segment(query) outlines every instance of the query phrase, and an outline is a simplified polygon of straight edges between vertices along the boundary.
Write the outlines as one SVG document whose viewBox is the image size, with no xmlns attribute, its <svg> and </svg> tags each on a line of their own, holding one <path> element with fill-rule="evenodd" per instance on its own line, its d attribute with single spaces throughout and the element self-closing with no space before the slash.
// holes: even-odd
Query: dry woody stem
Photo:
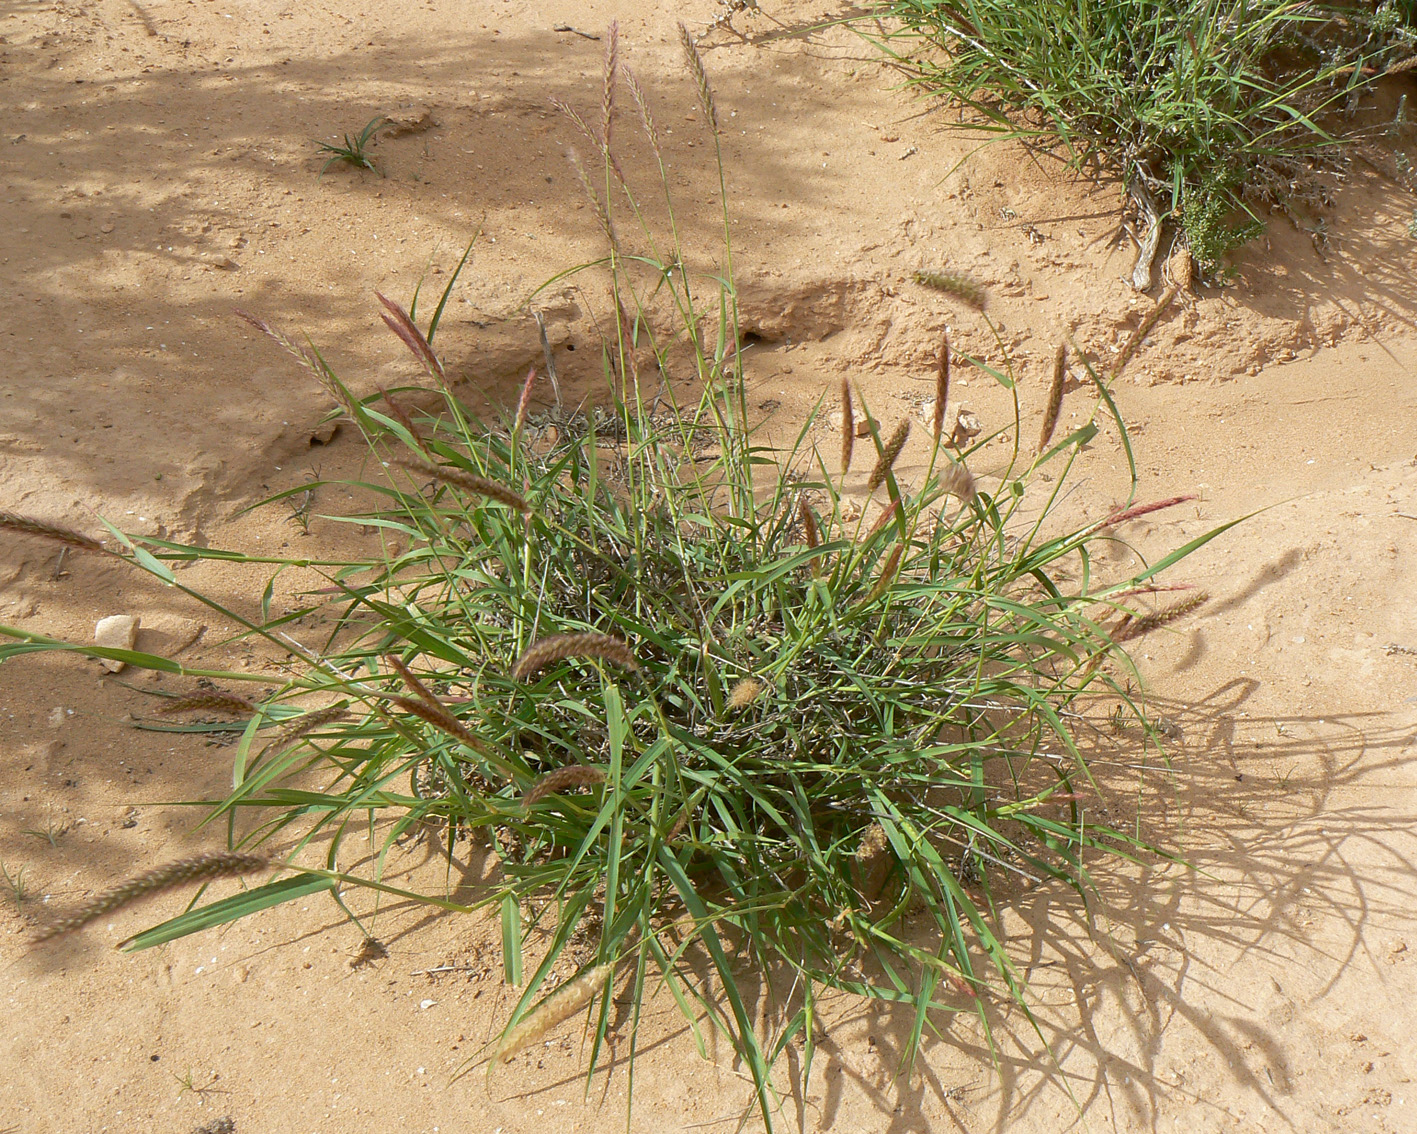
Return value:
<svg viewBox="0 0 1417 1134">
<path fill-rule="evenodd" d="M 171 863 L 130 879 L 82 907 L 74 913 L 47 926 L 36 935 L 35 942 L 48 941 L 73 932 L 101 917 L 148 895 L 190 882 L 242 875 L 267 867 L 270 861 L 264 856 L 226 852 L 201 855 Z"/>
<path fill-rule="evenodd" d="M 541 639 L 534 643 L 522 654 L 513 667 L 511 675 L 515 681 L 522 682 L 553 663 L 572 657 L 592 657 L 611 662 L 633 672 L 640 668 L 628 644 L 621 639 L 598 633 L 588 633 L 556 635 Z"/>
</svg>

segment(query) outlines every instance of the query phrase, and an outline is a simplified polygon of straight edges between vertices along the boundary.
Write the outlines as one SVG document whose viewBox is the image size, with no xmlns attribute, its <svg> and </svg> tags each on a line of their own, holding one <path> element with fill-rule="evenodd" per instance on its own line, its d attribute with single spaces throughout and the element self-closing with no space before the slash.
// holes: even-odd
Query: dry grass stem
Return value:
<svg viewBox="0 0 1417 1134">
<path fill-rule="evenodd" d="M 524 514 L 530 511 L 530 506 L 524 498 L 499 482 L 444 466 L 406 458 L 394 458 L 393 463 L 411 471 L 419 472 L 436 480 L 494 500 Z"/>
<path fill-rule="evenodd" d="M 866 490 L 868 494 L 875 491 L 886 479 L 904 447 L 909 435 L 910 421 L 908 417 L 900 422 L 886 444 L 868 480 Z"/>
<path fill-rule="evenodd" d="M 218 878 L 243 875 L 267 867 L 270 861 L 264 856 L 222 852 L 202 855 L 168 864 L 130 879 L 85 905 L 74 913 L 45 927 L 34 938 L 36 943 L 51 940 L 71 933 L 99 918 L 144 897 L 193 881 L 206 881 Z"/>
<path fill-rule="evenodd" d="M 700 104 L 710 128 L 715 135 L 719 132 L 716 110 L 711 87 L 693 36 L 685 24 L 680 21 L 678 28 L 687 64 L 696 83 Z"/>
<path fill-rule="evenodd" d="M 938 360 L 936 378 L 933 423 L 933 433 L 937 443 L 942 439 L 948 395 L 950 375 L 950 350 L 947 334 L 942 340 Z"/>
<path fill-rule="evenodd" d="M 924 270 L 916 270 L 912 276 L 915 282 L 924 286 L 947 293 L 982 311 L 987 303 L 987 294 L 982 286 L 967 277 L 962 275 Z"/>
<path fill-rule="evenodd" d="M 555 990 L 534 1010 L 514 1028 L 504 1036 L 496 1051 L 494 1061 L 509 1062 L 520 1051 L 541 1039 L 549 1030 L 563 1022 L 585 1006 L 613 973 L 615 967 L 612 962 L 593 967 Z"/>
<path fill-rule="evenodd" d="M 1066 344 L 1059 344 L 1055 353 L 1053 371 L 1037 448 L 1037 452 L 1041 455 L 1046 448 L 1053 435 L 1059 416 L 1062 402 L 1067 371 L 1067 351 Z"/>
<path fill-rule="evenodd" d="M 1159 319 L 1174 299 L 1178 290 L 1174 284 L 1166 290 L 1126 343 L 1111 374 L 1113 380 L 1119 375 L 1132 359 Z"/>
<path fill-rule="evenodd" d="M 255 705 L 245 698 L 233 694 L 216 692 L 203 692 L 175 698 L 160 707 L 159 712 L 165 714 L 174 714 L 190 711 L 213 711 L 236 715 L 252 715 L 256 710 Z"/>
<path fill-rule="evenodd" d="M 589 786 L 605 782 L 607 775 L 605 768 L 587 765 L 571 765 L 547 773 L 539 777 L 523 797 L 523 807 L 529 808 L 547 796 L 561 792 L 570 787 Z"/>
<path fill-rule="evenodd" d="M 1209 593 L 1201 592 L 1154 613 L 1134 620 L 1129 615 L 1121 622 L 1111 636 L 1115 645 L 1136 639 L 1179 619 L 1193 612 L 1209 600 Z"/>
<path fill-rule="evenodd" d="M 0 529 L 6 530 L 59 543 L 74 549 L 102 553 L 108 551 L 98 540 L 68 528 L 38 520 L 7 511 L 0 511 Z"/>
<path fill-rule="evenodd" d="M 633 672 L 639 669 L 639 664 L 627 643 L 620 639 L 598 632 L 556 635 L 538 640 L 525 651 L 513 666 L 511 676 L 520 683 L 549 665 L 571 657 L 594 657 L 611 662 Z"/>
</svg>

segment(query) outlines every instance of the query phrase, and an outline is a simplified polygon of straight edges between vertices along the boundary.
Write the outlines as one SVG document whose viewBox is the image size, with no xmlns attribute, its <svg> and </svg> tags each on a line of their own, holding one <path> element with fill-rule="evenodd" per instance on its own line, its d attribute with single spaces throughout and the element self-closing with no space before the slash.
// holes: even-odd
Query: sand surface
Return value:
<svg viewBox="0 0 1417 1134">
<path fill-rule="evenodd" d="M 806 1096 L 785 1095 L 781 1127 L 809 1131 L 1417 1131 L 1417 369 L 1415 203 L 1393 154 L 1417 158 L 1412 130 L 1384 139 L 1334 182 L 1334 207 L 1303 227 L 1281 216 L 1241 258 L 1235 287 L 1183 291 L 1115 392 L 1141 467 L 1141 499 L 1196 493 L 1197 502 L 1137 521 L 1124 535 L 1152 555 L 1232 518 L 1257 513 L 1172 574 L 1213 594 L 1202 614 L 1138 651 L 1156 705 L 1175 727 L 1174 776 L 1160 791 L 1131 786 L 1145 823 L 1179 844 L 1194 866 L 1104 872 L 1092 912 L 1047 886 L 1011 899 L 1003 925 L 1034 990 L 1040 1036 L 1019 1013 L 998 1012 L 996 1067 L 971 1016 L 944 1021 L 913 1072 L 896 1075 L 905 1021 L 842 999 L 825 1007 L 826 1034 Z M 604 28 L 613 17 L 659 122 L 686 243 L 712 268 L 720 250 L 715 169 L 678 50 L 676 18 L 702 33 L 724 8 L 704 0 L 489 0 L 420 4 L 65 1 L 8 4 L 0 14 L 4 225 L 0 225 L 0 507 L 95 531 L 98 513 L 132 531 L 268 551 L 361 549 L 370 537 L 323 518 L 352 504 L 333 488 L 314 499 L 308 534 L 280 507 L 242 515 L 252 501 L 315 477 L 360 476 L 366 453 L 347 427 L 327 437 L 328 398 L 232 311 L 242 307 L 309 336 L 359 394 L 418 373 L 376 316 L 375 288 L 406 302 L 423 274 L 439 287 L 474 231 L 484 233 L 451 301 L 438 344 L 473 408 L 504 406 L 541 348 L 522 302 L 548 277 L 599 254 L 600 236 L 566 152 L 585 145 L 551 98 L 597 113 Z M 158 678 L 50 654 L 0 667 L 0 861 L 31 890 L 20 907 L 0 892 L 0 1131 L 189 1131 L 228 1114 L 240 1132 L 625 1130 L 626 1051 L 586 1088 L 579 1026 L 493 1075 L 450 1076 L 495 1033 L 509 1010 L 494 921 L 354 899 L 388 956 L 360 960 L 361 932 L 323 897 L 130 957 L 111 944 L 182 907 L 176 894 L 112 918 L 42 956 L 26 947 L 36 921 L 132 873 L 219 843 L 179 801 L 219 797 L 230 782 L 229 752 L 194 737 L 136 730 Z M 933 353 L 946 326 L 960 349 L 997 362 L 1001 349 L 977 311 L 910 281 L 914 270 L 948 268 L 979 280 L 1035 422 L 1061 336 L 1106 361 L 1164 286 L 1136 295 L 1116 185 L 1079 183 L 1050 159 L 964 137 L 848 31 L 811 29 L 838 6 L 766 0 L 702 37 L 718 98 L 752 404 L 786 428 L 850 374 L 884 421 L 915 412 L 931 391 Z M 82 640 L 106 614 L 141 614 L 140 647 L 211 667 L 269 665 L 192 602 L 112 564 L 9 536 L 0 543 L 0 621 Z M 757 1129 L 747 1079 L 721 1043 L 702 1061 L 671 1006 L 651 1004 L 634 1077 L 633 1131 Z M 568 283 L 538 297 L 571 396 L 595 381 L 600 351 L 590 303 Z M 1103 515 L 1128 489 L 1114 430 L 1091 446 L 1067 506 L 1080 516 Z M 322 166 L 312 141 L 355 131 L 379 114 L 407 124 L 373 149 L 386 175 Z M 390 870 L 408 884 L 473 888 L 491 864 L 463 849 L 450 879 L 435 847 L 410 843 Z M 264 576 L 204 565 L 183 580 L 254 611 Z M 990 378 L 964 370 L 955 390 L 992 428 L 1012 411 Z M 631 178 L 650 178 L 650 154 L 626 123 L 624 158 Z M 1110 738 L 1118 791 L 1140 739 Z M 1410 76 L 1381 96 L 1417 95 Z"/>
</svg>

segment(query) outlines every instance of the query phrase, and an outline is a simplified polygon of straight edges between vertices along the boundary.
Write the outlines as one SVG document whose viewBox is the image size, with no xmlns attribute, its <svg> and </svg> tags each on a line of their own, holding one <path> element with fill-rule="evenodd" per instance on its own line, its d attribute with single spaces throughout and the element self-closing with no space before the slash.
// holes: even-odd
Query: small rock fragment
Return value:
<svg viewBox="0 0 1417 1134">
<path fill-rule="evenodd" d="M 139 617 L 131 615 L 112 615 L 99 620 L 96 626 L 94 637 L 95 644 L 102 647 L 131 650 L 135 647 L 140 621 Z M 126 663 L 117 660 L 104 658 L 99 660 L 104 669 L 111 673 L 117 673 L 125 668 Z"/>
</svg>

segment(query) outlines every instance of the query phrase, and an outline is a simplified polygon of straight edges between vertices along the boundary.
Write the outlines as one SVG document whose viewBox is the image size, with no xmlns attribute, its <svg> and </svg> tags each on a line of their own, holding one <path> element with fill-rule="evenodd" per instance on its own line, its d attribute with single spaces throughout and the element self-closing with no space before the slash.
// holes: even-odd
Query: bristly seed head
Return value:
<svg viewBox="0 0 1417 1134">
<path fill-rule="evenodd" d="M 972 503 L 977 493 L 975 479 L 967 467 L 962 463 L 950 462 L 940 473 L 940 486 L 943 491 L 956 497 L 965 504 Z"/>
<path fill-rule="evenodd" d="M 0 511 L 0 528 L 18 533 L 48 540 L 79 550 L 103 553 L 108 550 L 98 540 L 68 528 L 6 511 Z"/>
<path fill-rule="evenodd" d="M 202 855 L 168 864 L 130 879 L 80 908 L 72 914 L 45 927 L 33 938 L 36 943 L 47 941 L 69 934 L 103 916 L 146 896 L 192 881 L 203 881 L 253 872 L 269 865 L 269 859 L 259 855 L 223 852 Z"/>
<path fill-rule="evenodd" d="M 446 387 L 446 378 L 443 367 L 425 336 L 402 306 L 376 291 L 376 296 L 385 309 L 381 316 L 386 325 L 405 345 L 430 375 L 442 386 Z"/>
<path fill-rule="evenodd" d="M 342 702 L 322 709 L 305 713 L 288 722 L 271 738 L 270 747 L 282 748 L 328 724 L 343 720 L 349 715 L 346 704 Z"/>
<path fill-rule="evenodd" d="M 1053 435 L 1058 420 L 1063 396 L 1067 370 L 1066 365 L 1067 352 L 1065 344 L 1060 344 L 1055 353 L 1052 379 L 1044 412 L 1037 452 L 1041 455 Z"/>
<path fill-rule="evenodd" d="M 392 463 L 409 470 L 421 473 L 439 481 L 494 500 L 524 514 L 530 511 L 530 506 L 524 498 L 500 483 L 455 469 L 409 458 L 392 458 Z"/>
<path fill-rule="evenodd" d="M 681 21 L 678 25 L 681 42 L 689 69 L 697 85 L 700 103 L 711 131 L 715 134 L 719 133 L 719 128 L 712 91 L 694 37 L 685 24 Z"/>
<path fill-rule="evenodd" d="M 571 657 L 593 657 L 608 661 L 633 672 L 639 670 L 640 666 L 628 644 L 618 638 L 599 633 L 589 632 L 549 636 L 534 643 L 523 653 L 512 668 L 511 677 L 520 683 L 551 664 Z"/>
<path fill-rule="evenodd" d="M 605 782 L 608 774 L 604 768 L 588 765 L 571 765 L 547 773 L 538 778 L 522 798 L 523 808 L 529 808 L 547 796 L 561 792 L 570 787 L 589 786 Z"/>
<path fill-rule="evenodd" d="M 948 335 L 945 335 L 942 340 L 938 359 L 936 379 L 933 427 L 933 434 L 938 444 L 942 436 L 948 396 L 950 373 L 950 351 Z"/>
<path fill-rule="evenodd" d="M 1129 617 L 1120 624 L 1112 636 L 1113 643 L 1123 643 L 1143 636 L 1193 612 L 1209 600 L 1209 593 L 1201 592 L 1152 614 L 1133 620 Z"/>
<path fill-rule="evenodd" d="M 615 964 L 607 963 L 592 968 L 562 985 L 545 998 L 540 1005 L 502 1038 L 495 1051 L 493 1061 L 509 1062 L 515 1054 L 539 1040 L 550 1029 L 563 1022 L 587 1004 L 614 972 Z"/>
<path fill-rule="evenodd" d="M 855 434 L 854 412 L 849 380 L 844 375 L 841 381 L 842 424 L 841 429 L 841 471 L 843 478 L 849 470 L 854 448 Z"/>
<path fill-rule="evenodd" d="M 213 711 L 236 715 L 251 715 L 256 711 L 254 704 L 245 698 L 232 694 L 216 692 L 204 692 L 173 698 L 159 708 L 159 712 L 166 714 L 173 714 L 190 711 Z"/>
<path fill-rule="evenodd" d="M 875 491 L 886 479 L 903 449 L 909 434 L 910 422 L 908 417 L 901 420 L 884 448 L 868 480 L 866 490 L 868 494 Z"/>
<path fill-rule="evenodd" d="M 767 689 L 767 683 L 756 677 L 747 677 L 736 682 L 730 691 L 726 704 L 726 711 L 735 712 L 744 708 L 756 701 Z"/>
</svg>

